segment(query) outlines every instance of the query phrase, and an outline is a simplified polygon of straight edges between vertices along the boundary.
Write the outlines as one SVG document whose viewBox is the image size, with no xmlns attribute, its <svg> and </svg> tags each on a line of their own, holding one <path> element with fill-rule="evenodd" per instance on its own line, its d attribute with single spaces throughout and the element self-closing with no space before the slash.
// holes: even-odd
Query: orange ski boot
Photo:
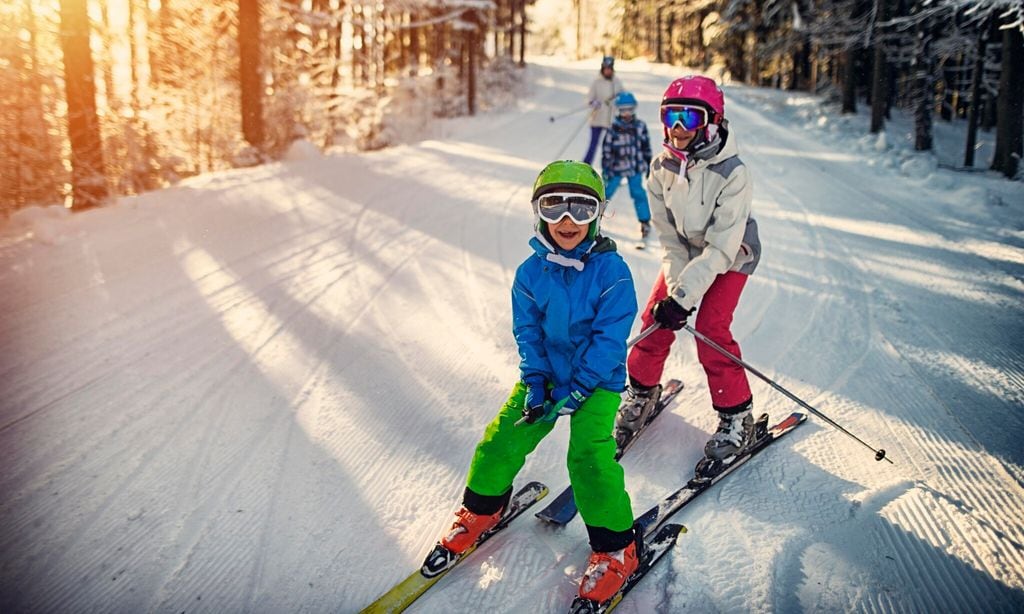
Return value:
<svg viewBox="0 0 1024 614">
<path fill-rule="evenodd" d="M 581 598 L 591 600 L 598 603 L 603 603 L 611 599 L 622 587 L 626 581 L 639 567 L 636 542 L 634 541 L 624 549 L 612 552 L 592 552 L 588 566 L 580 584 L 579 594 Z"/>
<path fill-rule="evenodd" d="M 491 515 L 481 515 L 475 514 L 462 506 L 456 513 L 456 519 L 448 533 L 440 541 L 441 545 L 456 554 L 461 554 L 474 545 L 483 533 L 497 525 L 502 516 L 503 509 Z"/>
</svg>

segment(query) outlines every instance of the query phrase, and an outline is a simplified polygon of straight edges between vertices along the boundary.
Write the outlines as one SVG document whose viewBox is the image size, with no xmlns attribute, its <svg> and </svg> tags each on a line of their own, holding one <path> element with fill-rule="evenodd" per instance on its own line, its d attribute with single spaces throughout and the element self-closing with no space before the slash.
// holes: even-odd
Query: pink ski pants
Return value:
<svg viewBox="0 0 1024 614">
<path fill-rule="evenodd" d="M 740 358 L 740 349 L 730 330 L 734 312 L 748 276 L 734 271 L 729 271 L 716 277 L 701 301 L 692 324 L 697 330 Z M 733 408 L 750 400 L 751 394 L 745 370 L 696 338 L 698 358 L 705 372 L 713 406 L 717 409 Z M 676 331 L 660 329 L 633 346 L 628 356 L 627 366 L 630 377 L 645 386 L 652 386 L 661 382 L 664 366 L 676 337 Z M 643 328 L 650 326 L 654 321 L 651 311 L 653 305 L 667 296 L 667 288 L 663 273 L 659 273 L 641 317 Z"/>
</svg>

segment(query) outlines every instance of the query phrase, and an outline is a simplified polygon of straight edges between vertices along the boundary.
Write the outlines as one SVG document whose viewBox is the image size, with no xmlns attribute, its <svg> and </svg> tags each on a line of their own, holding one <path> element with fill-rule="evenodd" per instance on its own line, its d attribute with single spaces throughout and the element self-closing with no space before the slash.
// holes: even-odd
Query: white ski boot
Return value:
<svg viewBox="0 0 1024 614">
<path fill-rule="evenodd" d="M 626 399 L 620 407 L 616 417 L 614 433 L 617 445 L 620 450 L 630 441 L 637 431 L 644 426 L 651 415 L 661 396 L 662 387 L 660 384 L 649 388 L 643 388 L 631 385 L 627 386 Z"/>
<path fill-rule="evenodd" d="M 755 422 L 751 412 L 751 407 L 748 403 L 747 409 L 734 413 L 727 413 L 719 412 L 719 424 L 717 429 L 705 446 L 705 458 L 698 462 L 694 473 L 698 479 L 711 479 L 727 467 L 755 441 Z"/>
</svg>

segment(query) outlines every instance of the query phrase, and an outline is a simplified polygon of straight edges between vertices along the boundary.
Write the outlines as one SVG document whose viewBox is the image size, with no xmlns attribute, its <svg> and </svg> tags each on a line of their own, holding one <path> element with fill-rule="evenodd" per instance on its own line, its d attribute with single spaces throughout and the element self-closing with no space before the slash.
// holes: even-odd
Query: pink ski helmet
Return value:
<svg viewBox="0 0 1024 614">
<path fill-rule="evenodd" d="M 721 124 L 724 119 L 724 95 L 714 80 L 703 76 L 691 75 L 674 80 L 668 87 L 663 94 L 661 105 L 684 104 L 699 105 L 707 109 L 709 113 L 709 122 L 715 124 Z"/>
</svg>

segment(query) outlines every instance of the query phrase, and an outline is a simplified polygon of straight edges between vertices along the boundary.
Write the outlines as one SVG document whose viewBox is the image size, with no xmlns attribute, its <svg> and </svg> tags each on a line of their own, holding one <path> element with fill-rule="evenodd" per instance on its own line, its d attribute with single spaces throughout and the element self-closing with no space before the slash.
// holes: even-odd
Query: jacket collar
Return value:
<svg viewBox="0 0 1024 614">
<path fill-rule="evenodd" d="M 735 141 L 735 137 L 728 133 L 719 132 L 712 142 L 691 154 L 678 151 L 676 156 L 666 151 L 662 155 L 662 166 L 674 173 L 679 174 L 685 169 L 719 163 L 738 154 L 738 148 Z"/>
<path fill-rule="evenodd" d="M 616 244 L 609 238 L 599 235 L 594 240 L 586 239 L 575 248 L 567 252 L 559 248 L 546 239 L 541 232 L 537 231 L 530 242 L 536 254 L 547 261 L 560 266 L 572 268 L 583 272 L 586 263 L 592 255 L 610 251 L 616 251 Z"/>
</svg>

